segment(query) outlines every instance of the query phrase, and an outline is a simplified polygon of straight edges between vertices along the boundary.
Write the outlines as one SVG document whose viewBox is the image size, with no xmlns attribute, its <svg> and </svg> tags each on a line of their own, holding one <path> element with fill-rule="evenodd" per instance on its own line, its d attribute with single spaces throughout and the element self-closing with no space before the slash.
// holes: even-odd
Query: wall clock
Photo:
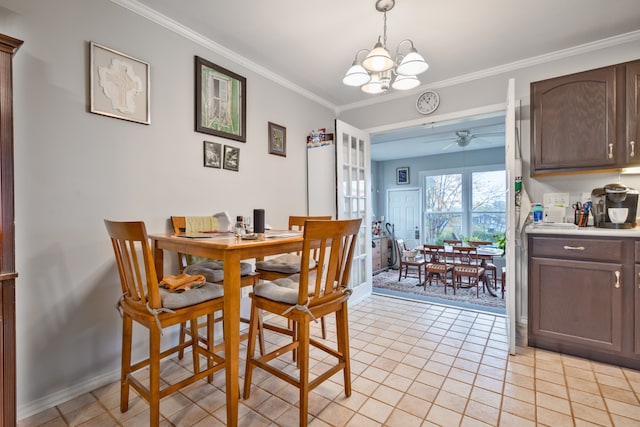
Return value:
<svg viewBox="0 0 640 427">
<path fill-rule="evenodd" d="M 439 95 L 434 91 L 426 91 L 419 96 L 416 102 L 416 107 L 418 112 L 422 114 L 430 114 L 438 108 L 439 104 Z"/>
</svg>

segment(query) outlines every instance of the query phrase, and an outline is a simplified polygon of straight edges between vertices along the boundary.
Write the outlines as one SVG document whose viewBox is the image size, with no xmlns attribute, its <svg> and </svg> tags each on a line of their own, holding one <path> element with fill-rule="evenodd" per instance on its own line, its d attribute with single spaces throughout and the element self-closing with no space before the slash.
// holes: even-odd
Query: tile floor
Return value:
<svg viewBox="0 0 640 427">
<path fill-rule="evenodd" d="M 373 296 L 350 308 L 353 394 L 348 399 L 344 396 L 340 374 L 315 389 L 310 399 L 310 426 L 536 426 L 640 426 L 640 372 L 530 348 L 519 348 L 516 357 L 507 354 L 504 317 L 467 310 L 381 296 Z M 119 413 L 119 384 L 113 383 L 20 421 L 18 427 L 45 426 L 146 426 L 148 422 L 148 406 L 133 391 L 128 413 Z M 226 424 L 224 375 L 217 374 L 213 384 L 199 382 L 161 401 L 162 426 L 216 426 Z M 244 426 L 292 426 L 298 424 L 297 389 L 256 369 L 251 398 L 240 402 L 239 425 Z M 179 374 L 184 363 L 170 360 L 166 362 L 167 376 Z M 313 359 L 312 366 L 321 367 L 323 360 Z M 330 331 L 334 325 L 328 321 Z"/>
</svg>

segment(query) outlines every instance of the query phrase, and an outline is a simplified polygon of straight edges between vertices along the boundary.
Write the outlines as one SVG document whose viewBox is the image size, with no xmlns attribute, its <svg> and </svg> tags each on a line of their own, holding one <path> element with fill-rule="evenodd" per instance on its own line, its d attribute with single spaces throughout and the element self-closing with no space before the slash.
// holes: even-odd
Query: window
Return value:
<svg viewBox="0 0 640 427">
<path fill-rule="evenodd" d="M 478 167 L 452 171 L 444 171 L 424 172 L 420 174 L 424 189 L 424 234 L 426 242 L 440 244 L 446 239 L 496 241 L 495 235 L 505 232 L 506 226 L 506 171 L 497 167 Z"/>
</svg>

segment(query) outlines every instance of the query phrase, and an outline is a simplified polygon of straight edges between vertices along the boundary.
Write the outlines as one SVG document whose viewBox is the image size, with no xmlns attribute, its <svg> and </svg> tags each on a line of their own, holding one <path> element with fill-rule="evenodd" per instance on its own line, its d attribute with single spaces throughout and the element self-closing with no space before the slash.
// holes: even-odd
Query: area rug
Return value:
<svg viewBox="0 0 640 427">
<path fill-rule="evenodd" d="M 492 296 L 480 288 L 478 297 L 476 297 L 476 288 L 461 289 L 457 289 L 454 296 L 452 288 L 448 287 L 445 295 L 443 285 L 433 280 L 431 286 L 427 285 L 425 290 L 424 286 L 417 286 L 419 281 L 417 277 L 409 277 L 398 280 L 399 273 L 398 270 L 388 270 L 390 271 L 380 273 L 373 276 L 373 292 L 375 293 L 421 300 L 460 307 L 501 314 L 505 314 L 505 300 L 501 298 L 499 289 L 497 292 L 497 297 Z"/>
</svg>

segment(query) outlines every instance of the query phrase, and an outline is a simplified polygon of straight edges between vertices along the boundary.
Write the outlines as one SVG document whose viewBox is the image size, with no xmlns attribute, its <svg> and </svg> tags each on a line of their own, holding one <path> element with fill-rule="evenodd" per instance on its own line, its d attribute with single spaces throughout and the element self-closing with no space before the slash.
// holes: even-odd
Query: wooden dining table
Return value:
<svg viewBox="0 0 640 427">
<path fill-rule="evenodd" d="M 287 231 L 268 231 L 264 240 L 247 240 L 236 237 L 230 234 L 193 235 L 186 237 L 182 234 L 169 233 L 148 235 L 151 240 L 154 253 L 155 267 L 159 275 L 164 274 L 164 252 L 169 251 L 206 257 L 224 261 L 224 328 L 224 344 L 226 364 L 226 386 L 227 426 L 238 426 L 239 376 L 240 320 L 241 285 L 240 261 L 286 253 L 295 252 L 301 250 L 303 242 L 302 232 Z"/>
</svg>

